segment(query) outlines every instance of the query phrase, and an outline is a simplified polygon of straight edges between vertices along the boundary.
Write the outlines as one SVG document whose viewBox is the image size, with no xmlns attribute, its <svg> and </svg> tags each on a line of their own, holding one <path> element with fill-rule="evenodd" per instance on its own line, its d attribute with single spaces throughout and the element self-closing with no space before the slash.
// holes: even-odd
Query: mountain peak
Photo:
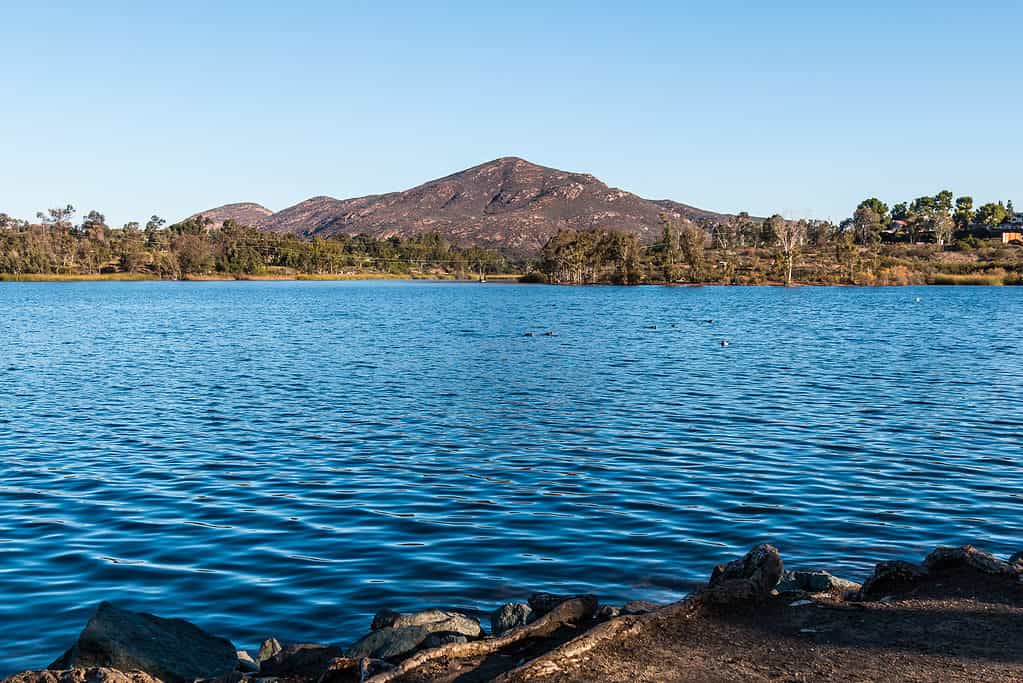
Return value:
<svg viewBox="0 0 1023 683">
<path fill-rule="evenodd" d="M 239 202 L 224 205 L 194 214 L 189 219 L 203 217 L 209 220 L 215 225 L 219 225 L 228 220 L 233 220 L 242 225 L 254 225 L 273 214 L 273 212 L 260 204 L 252 202 Z"/>
<path fill-rule="evenodd" d="M 507 155 L 406 190 L 343 200 L 325 196 L 314 197 L 272 215 L 260 214 L 252 224 L 264 230 L 308 235 L 365 234 L 380 238 L 395 236 L 404 237 L 430 232 L 439 233 L 455 244 L 488 246 L 519 255 L 535 255 L 558 230 L 602 228 L 626 231 L 652 242 L 660 232 L 660 216 L 665 213 L 703 223 L 713 222 L 720 215 L 669 201 L 650 201 L 603 183 L 592 175 L 545 167 L 516 156 Z M 220 209 L 202 213 L 208 215 Z"/>
</svg>

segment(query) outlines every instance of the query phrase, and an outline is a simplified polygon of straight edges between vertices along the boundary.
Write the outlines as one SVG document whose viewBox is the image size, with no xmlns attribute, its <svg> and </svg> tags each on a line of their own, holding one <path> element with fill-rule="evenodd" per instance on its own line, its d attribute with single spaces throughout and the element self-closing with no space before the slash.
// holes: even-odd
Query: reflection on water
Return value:
<svg viewBox="0 0 1023 683">
<path fill-rule="evenodd" d="M 608 599 L 675 599 L 706 576 L 711 566 L 762 540 L 776 543 L 791 565 L 820 565 L 861 578 L 875 559 L 919 555 L 936 543 L 977 542 L 1002 554 L 1023 548 L 1023 477 L 1019 430 L 1023 397 L 1021 289 L 562 288 L 424 283 L 155 283 L 0 284 L 0 638 L 4 671 L 46 664 L 69 645 L 96 602 L 109 598 L 132 608 L 188 618 L 247 647 L 263 636 L 339 642 L 363 632 L 375 609 L 442 605 L 485 610 L 534 590 L 592 591 Z"/>
</svg>

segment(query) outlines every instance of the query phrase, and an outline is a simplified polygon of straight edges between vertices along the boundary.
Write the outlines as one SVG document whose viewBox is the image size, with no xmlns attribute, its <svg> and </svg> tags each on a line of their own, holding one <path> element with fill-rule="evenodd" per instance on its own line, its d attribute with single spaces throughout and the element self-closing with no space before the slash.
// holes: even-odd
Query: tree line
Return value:
<svg viewBox="0 0 1023 683">
<path fill-rule="evenodd" d="M 975 209 L 973 196 L 956 196 L 951 191 L 945 190 L 931 196 L 918 197 L 910 202 L 900 202 L 891 207 L 876 197 L 866 199 L 858 205 L 854 214 L 844 225 L 855 232 L 857 239 L 862 243 L 879 242 L 884 233 L 903 236 L 907 242 L 916 242 L 922 239 L 932 240 L 939 245 L 949 244 L 956 235 L 973 231 L 994 229 L 1010 221 L 1015 215 L 1012 201 L 988 202 Z"/>
<path fill-rule="evenodd" d="M 778 281 L 791 285 L 801 254 L 814 266 L 814 277 L 852 283 L 886 270 L 901 273 L 897 279 L 912 279 L 914 271 L 932 270 L 945 249 L 965 250 L 981 243 L 974 237 L 1006 223 L 1015 216 L 1012 202 L 991 202 L 974 209 L 973 198 L 944 191 L 890 207 L 875 197 L 860 202 L 852 216 L 838 223 L 825 220 L 788 220 L 777 214 L 763 220 L 743 212 L 704 226 L 666 214 L 662 215 L 659 240 L 645 245 L 636 235 L 604 229 L 560 231 L 544 246 L 536 269 L 547 282 L 566 284 L 614 283 L 633 284 L 644 282 L 683 283 Z M 909 255 L 894 248 L 899 243 L 906 245 L 931 244 L 931 249 Z M 890 244 L 892 253 L 882 254 L 882 244 Z M 1018 257 L 1013 255 L 1010 267 L 1017 268 Z"/>
<path fill-rule="evenodd" d="M 229 220 L 218 226 L 202 216 L 168 226 L 165 220 L 154 214 L 144 226 L 132 221 L 118 228 L 110 227 L 102 213 L 92 210 L 76 223 L 74 206 L 68 205 L 39 213 L 35 222 L 14 219 L 0 212 L 0 273 L 19 275 L 95 275 L 117 273 L 175 279 L 199 276 L 258 276 L 284 272 L 317 275 L 374 272 L 395 274 L 442 273 L 464 276 L 505 271 L 509 265 L 499 252 L 478 247 L 460 248 L 433 233 L 404 238 L 379 239 L 364 235 L 306 239 L 290 234 L 267 233 Z"/>
</svg>

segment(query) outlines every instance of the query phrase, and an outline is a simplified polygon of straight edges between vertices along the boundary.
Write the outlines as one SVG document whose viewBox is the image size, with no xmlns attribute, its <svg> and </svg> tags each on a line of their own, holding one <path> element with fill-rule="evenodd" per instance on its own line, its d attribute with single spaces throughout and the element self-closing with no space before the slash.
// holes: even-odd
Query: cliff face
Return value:
<svg viewBox="0 0 1023 683">
<path fill-rule="evenodd" d="M 652 201 L 607 185 L 591 175 L 543 167 L 515 157 L 505 157 L 444 177 L 405 191 L 343 200 L 318 196 L 276 213 L 257 216 L 250 224 L 264 230 L 314 236 L 326 236 L 341 233 L 370 235 L 379 238 L 437 232 L 459 245 L 477 244 L 522 254 L 535 253 L 560 229 L 606 228 L 631 232 L 646 240 L 653 240 L 658 233 L 661 213 L 706 224 L 721 215 L 670 201 Z M 229 207 L 223 207 L 202 213 L 210 216 Z"/>
</svg>

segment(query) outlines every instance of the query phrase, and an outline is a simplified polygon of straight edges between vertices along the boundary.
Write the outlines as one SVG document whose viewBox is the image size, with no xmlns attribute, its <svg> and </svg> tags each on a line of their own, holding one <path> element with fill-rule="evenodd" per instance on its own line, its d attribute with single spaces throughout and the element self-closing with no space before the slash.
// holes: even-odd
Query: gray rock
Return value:
<svg viewBox="0 0 1023 683">
<path fill-rule="evenodd" d="M 385 610 L 379 613 L 374 620 L 377 629 L 386 627 L 395 628 L 401 628 L 413 626 L 431 626 L 433 631 L 444 630 L 471 636 L 479 636 L 482 632 L 478 621 L 459 613 L 437 609 L 431 609 L 413 613 L 398 613 Z M 442 629 L 438 625 L 443 625 L 446 627 Z M 386 617 L 382 617 L 385 613 L 387 613 Z"/>
<path fill-rule="evenodd" d="M 983 573 L 1010 576 L 1019 573 L 1013 563 L 1007 562 L 998 559 L 989 553 L 980 550 L 970 545 L 960 547 L 938 547 L 927 556 L 924 561 L 924 566 L 929 572 L 934 573 L 959 567 L 968 567 Z"/>
<path fill-rule="evenodd" d="M 503 605 L 492 612 L 490 617 L 491 623 L 491 635 L 498 636 L 510 630 L 527 624 L 532 620 L 533 612 L 532 608 L 526 603 L 513 603 Z"/>
<path fill-rule="evenodd" d="M 3 680 L 3 683 L 161 683 L 160 680 L 140 671 L 133 671 L 125 672 L 105 667 L 94 667 L 92 668 L 76 668 L 65 670 L 41 670 L 21 672 Z"/>
<path fill-rule="evenodd" d="M 780 554 L 776 548 L 766 543 L 753 548 L 742 558 L 733 561 L 725 565 L 718 565 L 713 570 L 708 587 L 700 591 L 701 596 L 709 602 L 720 604 L 763 599 L 772 591 L 777 584 L 783 572 L 783 564 Z"/>
<path fill-rule="evenodd" d="M 527 603 L 533 612 L 533 619 L 541 617 L 545 615 L 564 602 L 577 599 L 597 599 L 593 595 L 563 595 L 540 592 L 530 596 Z"/>
<path fill-rule="evenodd" d="M 825 571 L 812 571 L 784 570 L 776 589 L 780 592 L 786 592 L 803 591 L 813 593 L 829 592 L 843 594 L 849 591 L 857 591 L 861 588 L 860 584 L 837 577 Z"/>
<path fill-rule="evenodd" d="M 468 643 L 468 637 L 455 633 L 432 633 L 424 640 L 419 649 L 431 649 L 453 643 Z"/>
<path fill-rule="evenodd" d="M 926 569 L 918 565 L 906 561 L 897 560 L 878 563 L 873 574 L 865 581 L 860 592 L 860 597 L 867 600 L 879 599 L 890 594 L 901 593 L 915 589 L 927 576 Z"/>
<path fill-rule="evenodd" d="M 367 634 L 346 651 L 345 656 L 358 659 L 365 657 L 381 659 L 395 660 L 423 648 L 428 637 L 432 634 L 452 634 L 464 636 L 468 638 L 479 638 L 483 632 L 478 621 L 461 614 L 439 610 L 430 610 L 412 614 L 403 614 L 390 620 L 393 626 L 383 626 Z"/>
<path fill-rule="evenodd" d="M 634 600 L 626 603 L 621 607 L 620 614 L 625 615 L 639 615 L 649 613 L 655 611 L 661 607 L 661 606 L 655 603 L 647 601 Z"/>
<path fill-rule="evenodd" d="M 256 658 L 259 663 L 270 659 L 283 650 L 280 642 L 275 638 L 271 637 L 264 640 L 259 649 Z"/>
<path fill-rule="evenodd" d="M 109 667 L 124 671 L 139 670 L 169 683 L 190 683 L 194 680 L 219 677 L 235 671 L 238 665 L 236 650 L 230 641 L 212 635 L 191 623 L 180 619 L 167 619 L 148 614 L 120 609 L 104 601 L 98 607 L 72 648 L 48 668 L 55 669 L 90 667 Z"/>
<path fill-rule="evenodd" d="M 343 656 L 341 648 L 334 646 L 319 644 L 287 644 L 276 654 L 271 658 L 261 663 L 260 673 L 264 675 L 285 678 L 317 678 L 324 673 L 334 660 Z"/>
<path fill-rule="evenodd" d="M 237 670 L 246 673 L 255 673 L 260 671 L 260 663 L 253 658 L 247 651 L 241 650 L 237 652 L 238 662 Z"/>
</svg>

